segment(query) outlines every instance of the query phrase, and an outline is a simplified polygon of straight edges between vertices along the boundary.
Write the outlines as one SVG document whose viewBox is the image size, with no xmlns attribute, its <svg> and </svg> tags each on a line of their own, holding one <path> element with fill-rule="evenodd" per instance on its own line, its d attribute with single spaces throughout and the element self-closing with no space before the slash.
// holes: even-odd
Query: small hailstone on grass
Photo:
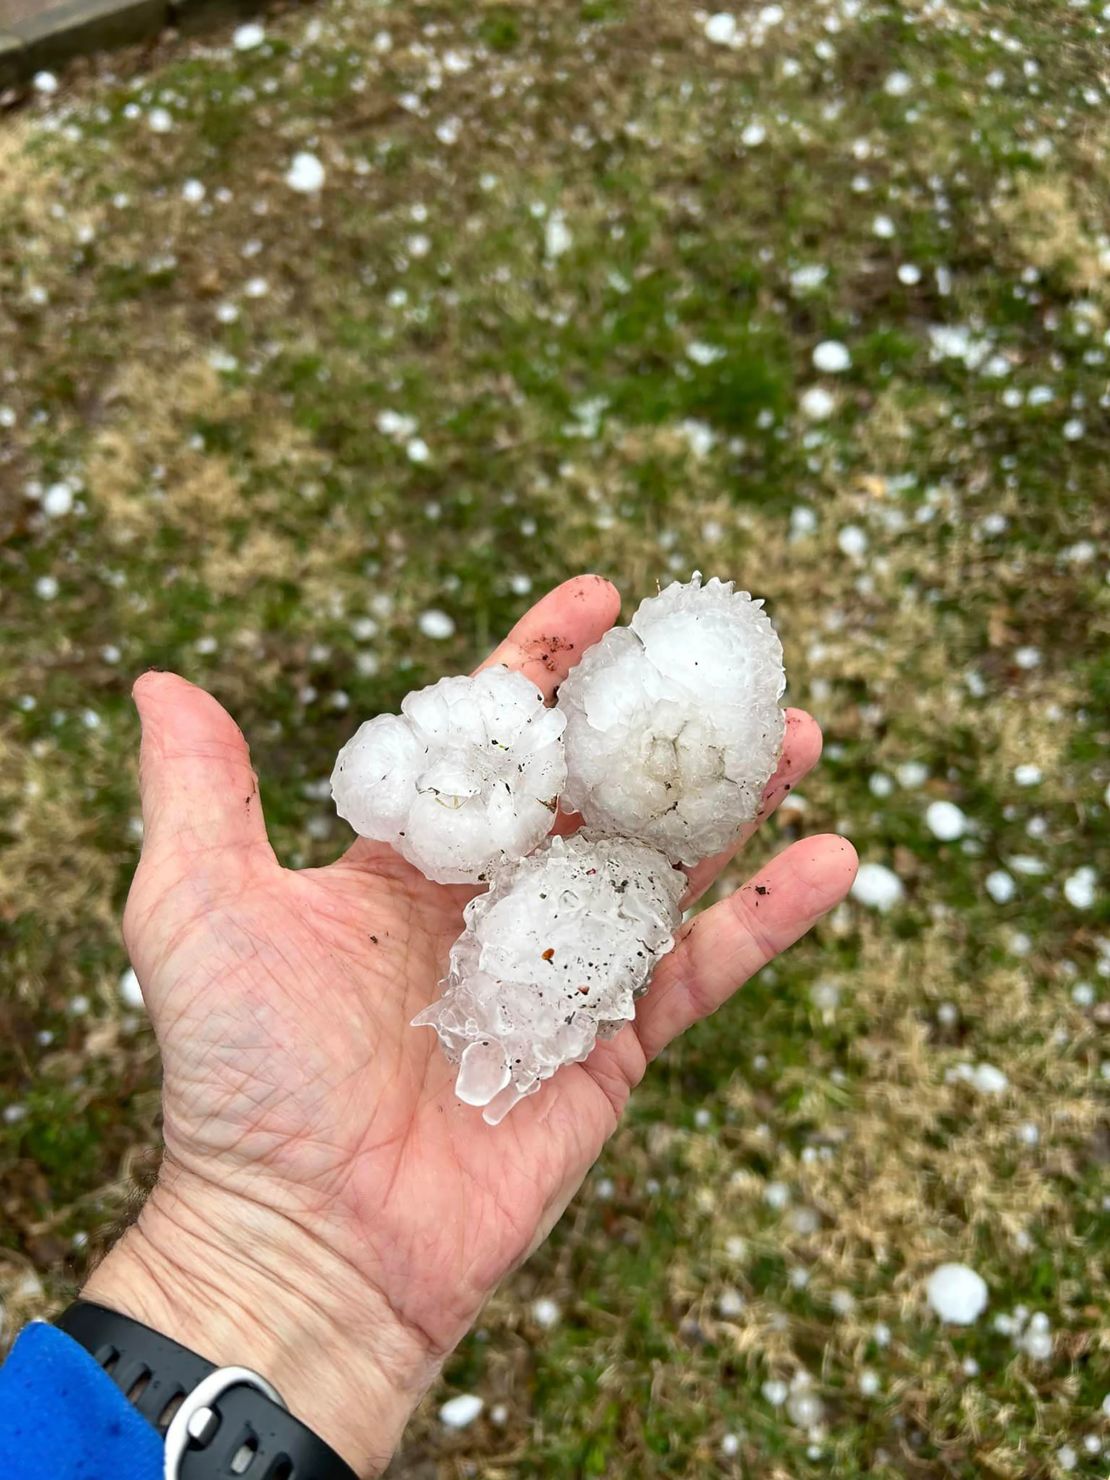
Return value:
<svg viewBox="0 0 1110 1480">
<path fill-rule="evenodd" d="M 232 42 L 235 49 L 241 51 L 248 51 L 259 47 L 265 41 L 265 31 L 262 25 L 255 22 L 249 22 L 241 25 L 233 32 Z"/>
<path fill-rule="evenodd" d="M 941 841 L 954 841 L 963 836 L 968 830 L 968 819 L 959 807 L 950 801 L 939 800 L 930 803 L 925 812 L 925 822 L 930 832 Z"/>
<path fill-rule="evenodd" d="M 434 640 L 446 640 L 454 634 L 455 626 L 453 619 L 447 614 L 438 609 L 429 609 L 419 615 L 417 625 L 421 634 Z"/>
<path fill-rule="evenodd" d="M 930 1276 L 926 1285 L 926 1295 L 929 1305 L 941 1319 L 951 1324 L 970 1325 L 981 1315 L 988 1301 L 988 1288 L 982 1277 L 968 1266 L 960 1263 L 949 1263 L 939 1266 Z"/>
<path fill-rule="evenodd" d="M 808 1373 L 800 1371 L 795 1374 L 791 1381 L 789 1396 L 787 1400 L 787 1411 L 790 1418 L 799 1428 L 810 1430 L 820 1423 L 824 1415 L 824 1402 L 812 1389 L 812 1379 Z"/>
<path fill-rule="evenodd" d="M 300 151 L 294 155 L 290 167 L 285 176 L 285 182 L 290 188 L 299 193 L 312 194 L 322 190 L 326 176 L 323 164 L 315 154 L 307 151 Z"/>
<path fill-rule="evenodd" d="M 834 396 L 822 386 L 814 386 L 808 388 L 801 396 L 799 403 L 802 413 L 811 420 L 816 421 L 828 419 L 836 408 L 836 402 Z"/>
<path fill-rule="evenodd" d="M 465 930 L 453 946 L 443 996 L 418 1015 L 413 1025 L 435 1027 L 448 1058 L 459 1065 L 455 1094 L 467 1104 L 484 1106 L 484 1120 L 495 1125 L 524 1097 L 535 1092 L 563 1064 L 585 1060 L 599 1038 L 608 1036 L 635 1016 L 635 999 L 644 992 L 656 960 L 672 948 L 685 879 L 660 853 L 644 844 L 585 830 L 568 837 L 551 837 L 537 853 L 493 870 L 489 891 L 474 898 L 464 909 Z"/>
<path fill-rule="evenodd" d="M 440 882 L 475 882 L 495 864 L 531 851 L 550 829 L 555 803 L 566 773 L 561 737 L 565 721 L 560 711 L 545 708 L 541 692 L 524 675 L 495 667 L 472 678 L 453 676 L 406 696 L 401 715 L 382 715 L 364 723 L 340 753 L 331 779 L 337 810 L 361 835 L 389 843 L 428 877 Z"/>
<path fill-rule="evenodd" d="M 531 1309 L 532 1318 L 542 1329 L 551 1329 L 558 1323 L 561 1313 L 560 1308 L 554 1300 L 546 1297 L 541 1297 L 533 1302 Z"/>
<path fill-rule="evenodd" d="M 448 1400 L 440 1407 L 439 1416 L 444 1426 L 453 1429 L 461 1429 L 469 1426 L 482 1412 L 484 1405 L 483 1398 L 473 1394 L 461 1394 Z"/>
<path fill-rule="evenodd" d="M 1021 786 L 1026 787 L 1039 784 L 1043 778 L 1043 773 L 1040 767 L 1032 763 L 1023 763 L 1014 768 L 1013 776 L 1016 783 Z"/>
<path fill-rule="evenodd" d="M 706 39 L 715 44 L 726 46 L 731 45 L 736 38 L 738 28 L 735 16 L 726 12 L 718 12 L 709 17 L 704 28 Z"/>
<path fill-rule="evenodd" d="M 698 573 L 688 584 L 675 583 L 640 605 L 628 627 L 614 627 L 585 654 L 560 687 L 559 707 L 567 716 L 567 801 L 592 827 L 645 841 L 676 862 L 691 864 L 726 847 L 756 812 L 781 750 L 785 723 L 779 701 L 785 687 L 781 644 L 759 601 L 714 578 L 703 587 Z"/>
<path fill-rule="evenodd" d="M 904 886 L 896 874 L 886 866 L 876 862 L 864 862 L 860 866 L 850 891 L 851 895 L 861 903 L 884 913 L 900 902 L 904 895 Z"/>
<path fill-rule="evenodd" d="M 726 1287 L 720 1294 L 717 1304 L 718 1313 L 725 1319 L 735 1318 L 743 1313 L 745 1306 L 744 1300 L 740 1293 L 733 1287 Z"/>
<path fill-rule="evenodd" d="M 852 363 L 849 351 L 840 341 L 828 340 L 818 344 L 813 351 L 812 358 L 815 368 L 823 373 L 841 373 L 849 369 Z"/>
<path fill-rule="evenodd" d="M 47 516 L 53 518 L 61 517 L 69 513 L 73 506 L 73 492 L 68 483 L 58 482 L 49 486 L 42 496 L 40 507 Z"/>
<path fill-rule="evenodd" d="M 849 524 L 842 527 L 839 531 L 837 537 L 837 545 L 841 552 L 851 558 L 860 558 L 866 553 L 869 543 L 866 531 L 861 526 Z"/>
<path fill-rule="evenodd" d="M 1093 906 L 1096 894 L 1097 873 L 1093 867 L 1086 865 L 1076 870 L 1065 880 L 1063 888 L 1065 898 L 1073 908 L 1086 910 Z"/>
<path fill-rule="evenodd" d="M 35 74 L 32 80 L 32 85 L 36 92 L 44 96 L 50 96 L 58 91 L 58 79 L 53 73 L 44 70 Z"/>
<path fill-rule="evenodd" d="M 1011 874 L 1002 869 L 997 869 L 988 874 L 985 883 L 988 894 L 997 904 L 1006 904 L 1012 900 L 1016 891 L 1016 884 Z"/>
<path fill-rule="evenodd" d="M 573 244 L 573 238 L 562 212 L 554 211 L 545 223 L 544 239 L 545 255 L 550 260 L 554 260 L 567 252 Z"/>
</svg>

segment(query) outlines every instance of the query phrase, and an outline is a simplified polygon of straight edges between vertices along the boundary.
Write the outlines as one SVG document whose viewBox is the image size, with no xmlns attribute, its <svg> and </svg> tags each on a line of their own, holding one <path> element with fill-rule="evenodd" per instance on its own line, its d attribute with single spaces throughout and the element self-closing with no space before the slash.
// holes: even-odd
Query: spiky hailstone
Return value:
<svg viewBox="0 0 1110 1480">
<path fill-rule="evenodd" d="M 558 710 L 545 707 L 540 690 L 521 674 L 498 666 L 471 677 L 449 677 L 405 697 L 401 715 L 382 715 L 364 723 L 340 752 L 330 781 L 337 810 L 361 836 L 389 843 L 428 878 L 441 883 L 479 882 L 496 864 L 531 851 L 549 831 L 566 770 L 562 740 L 565 718 Z"/>
<path fill-rule="evenodd" d="M 552 837 L 537 853 L 496 870 L 489 890 L 470 901 L 464 912 L 465 930 L 452 948 L 443 995 L 414 1019 L 414 1025 L 434 1027 L 448 1058 L 459 1065 L 455 1094 L 466 1103 L 484 1107 L 484 1120 L 494 1125 L 563 1065 L 585 1059 L 598 1041 L 634 1017 L 634 1001 L 645 989 L 657 959 L 671 949 L 685 879 L 658 852 L 645 844 L 583 830 L 570 837 Z"/>
<path fill-rule="evenodd" d="M 727 847 L 759 808 L 762 792 L 777 763 L 784 735 L 784 716 L 779 701 L 785 687 L 781 644 L 760 602 L 713 577 L 703 586 L 697 572 L 689 583 L 675 583 L 640 605 L 628 627 L 614 627 L 585 654 L 560 687 L 559 706 L 567 715 L 566 743 L 568 771 L 565 799 L 592 827 L 649 842 L 675 862 L 692 864 Z"/>
</svg>

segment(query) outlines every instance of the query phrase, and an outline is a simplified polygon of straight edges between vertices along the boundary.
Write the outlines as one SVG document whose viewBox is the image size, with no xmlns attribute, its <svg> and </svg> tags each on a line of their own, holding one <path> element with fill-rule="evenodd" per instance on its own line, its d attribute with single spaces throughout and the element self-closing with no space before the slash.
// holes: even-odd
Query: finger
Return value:
<svg viewBox="0 0 1110 1480">
<path fill-rule="evenodd" d="M 172 849 L 191 855 L 211 871 L 232 854 L 255 853 L 272 861 L 258 789 L 246 742 L 237 724 L 210 694 L 172 673 L 147 672 L 138 679 L 132 692 L 141 719 L 140 782 L 144 827 L 144 856 Z"/>
<path fill-rule="evenodd" d="M 568 580 L 547 594 L 520 619 L 508 636 L 477 671 L 500 664 L 522 673 L 536 684 L 548 700 L 587 648 L 595 644 L 613 624 L 619 614 L 620 595 L 610 582 L 597 575 L 581 575 Z"/>
<path fill-rule="evenodd" d="M 776 771 L 768 782 L 755 818 L 742 829 L 734 844 L 722 852 L 699 863 L 688 871 L 690 883 L 683 903 L 688 906 L 701 897 L 725 867 L 797 784 L 813 769 L 820 757 L 822 746 L 822 733 L 816 721 L 805 711 L 791 708 L 786 710 L 783 748 Z"/>
<path fill-rule="evenodd" d="M 844 838 L 829 833 L 799 841 L 774 858 L 769 865 L 735 893 L 694 918 L 680 932 L 674 951 L 659 963 L 649 992 L 638 1009 L 635 1028 L 646 1058 L 653 1058 L 682 1031 L 715 1011 L 758 970 L 804 935 L 822 916 L 846 896 L 857 871 L 855 848 Z"/>
</svg>

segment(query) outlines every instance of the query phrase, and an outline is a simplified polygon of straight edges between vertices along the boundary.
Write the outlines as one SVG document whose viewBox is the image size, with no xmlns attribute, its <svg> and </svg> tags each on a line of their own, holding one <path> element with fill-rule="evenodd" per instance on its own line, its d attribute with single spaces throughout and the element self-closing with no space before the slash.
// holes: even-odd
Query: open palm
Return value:
<svg viewBox="0 0 1110 1480">
<path fill-rule="evenodd" d="M 648 1062 L 682 1029 L 720 1005 L 742 981 L 811 926 L 849 888 L 856 864 L 852 847 L 837 837 L 808 838 L 783 852 L 758 878 L 685 926 L 632 1023 L 580 1065 L 567 1067 L 493 1129 L 453 1095 L 454 1074 L 431 1031 L 410 1029 L 410 1019 L 434 997 L 471 888 L 432 884 L 385 846 L 359 840 L 332 866 L 295 872 L 281 868 L 270 848 L 245 740 L 213 698 L 172 674 L 147 674 L 135 686 L 143 727 L 141 772 L 145 829 L 143 854 L 125 914 L 125 934 L 163 1055 L 166 1162 L 145 1219 L 147 1240 L 201 1246 L 217 1266 L 230 1260 L 244 1292 L 276 1286 L 326 1312 L 327 1328 L 378 1366 L 382 1391 L 403 1392 L 411 1405 L 503 1275 L 546 1235 L 603 1146 Z M 616 618 L 620 598 L 608 582 L 583 576 L 560 586 L 529 612 L 490 660 L 520 669 L 550 696 L 569 668 Z M 765 794 L 764 815 L 818 759 L 820 734 L 809 716 L 790 710 L 783 759 Z M 334 1423 L 336 1445 L 364 1469 L 384 1462 L 405 1416 L 384 1415 L 382 1401 L 371 1438 Z M 708 887 L 724 858 L 694 871 L 689 899 Z"/>
</svg>

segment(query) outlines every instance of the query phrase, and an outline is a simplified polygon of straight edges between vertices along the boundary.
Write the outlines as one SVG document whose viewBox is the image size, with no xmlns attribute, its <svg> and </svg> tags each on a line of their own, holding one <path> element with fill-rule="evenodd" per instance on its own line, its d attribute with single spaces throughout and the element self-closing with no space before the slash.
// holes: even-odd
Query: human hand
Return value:
<svg viewBox="0 0 1110 1480">
<path fill-rule="evenodd" d="M 631 1023 L 579 1065 L 567 1066 L 494 1129 L 453 1096 L 454 1075 L 433 1033 L 409 1028 L 410 1019 L 434 997 L 471 888 L 432 884 L 385 846 L 360 839 L 333 865 L 296 872 L 280 867 L 270 847 L 245 739 L 215 699 L 174 675 L 148 672 L 134 686 L 143 727 L 140 773 L 145 828 L 142 856 L 127 904 L 123 929 L 163 1056 L 165 1158 L 157 1183 L 137 1222 L 93 1274 L 83 1294 L 145 1322 L 220 1364 L 245 1363 L 270 1378 L 295 1412 L 362 1474 L 384 1469 L 416 1402 L 502 1277 L 547 1235 L 600 1151 L 650 1060 L 691 1023 L 717 1009 L 750 975 L 792 943 L 847 892 L 856 869 L 852 845 L 833 835 L 797 841 L 743 888 L 683 926 Z M 550 697 L 568 670 L 617 618 L 619 595 L 600 577 L 579 577 L 541 599 L 488 661 L 519 668 Z M 790 709 L 782 760 L 764 795 L 764 817 L 819 758 L 820 732 L 811 717 Z M 725 862 L 724 856 L 693 869 L 688 902 L 706 889 Z"/>
</svg>

